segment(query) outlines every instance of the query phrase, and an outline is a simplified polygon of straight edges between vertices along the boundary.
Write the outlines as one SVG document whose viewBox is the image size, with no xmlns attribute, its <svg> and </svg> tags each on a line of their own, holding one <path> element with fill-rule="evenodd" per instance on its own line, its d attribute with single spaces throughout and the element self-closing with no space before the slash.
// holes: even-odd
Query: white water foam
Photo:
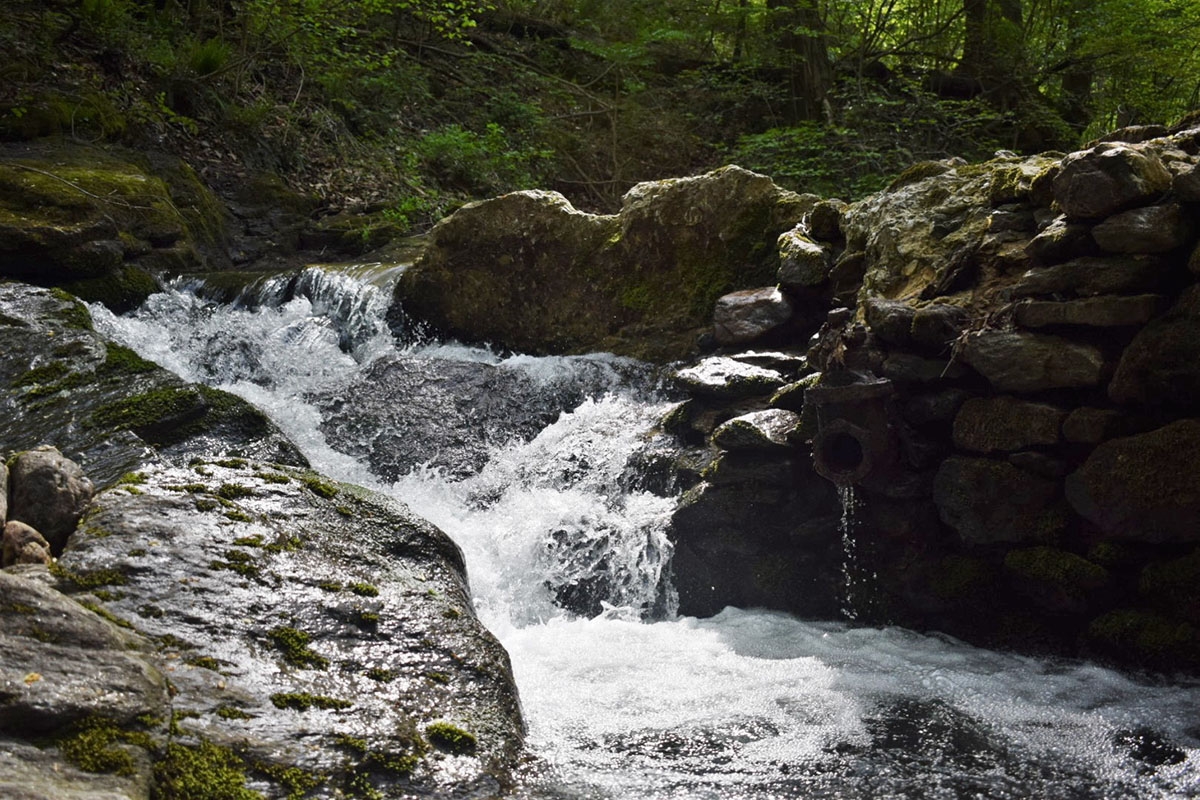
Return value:
<svg viewBox="0 0 1200 800">
<path fill-rule="evenodd" d="M 479 474 L 454 482 L 426 468 L 385 487 L 362 465 L 336 451 L 320 436 L 318 413 L 304 399 L 307 392 L 346 385 L 368 361 L 394 347 L 383 330 L 347 354 L 345 330 L 306 297 L 254 309 L 213 306 L 180 289 L 157 295 L 132 316 L 117 318 L 94 306 L 97 327 L 181 375 L 237 392 L 268 412 L 322 472 L 390 492 L 447 531 L 465 549 L 478 611 L 511 653 L 538 763 L 519 793 L 526 798 L 1012 798 L 1200 798 L 1200 686 L 1195 682 L 1138 680 L 1086 663 L 1032 659 L 980 650 L 945 638 L 904 631 L 807 622 L 770 612 L 729 609 L 712 619 L 637 620 L 649 604 L 660 603 L 668 545 L 663 532 L 671 500 L 621 489 L 625 461 L 662 409 L 655 402 L 620 393 L 589 399 L 532 440 L 499 449 Z M 603 612 L 594 618 L 575 617 L 554 604 L 553 586 L 578 579 L 602 565 L 612 588 Z M 496 353 L 455 345 L 430 345 L 427 352 L 501 363 Z M 550 377 L 572 367 L 572 359 L 527 360 L 527 367 Z M 1131 738 L 1162 758 L 1133 758 Z"/>
</svg>

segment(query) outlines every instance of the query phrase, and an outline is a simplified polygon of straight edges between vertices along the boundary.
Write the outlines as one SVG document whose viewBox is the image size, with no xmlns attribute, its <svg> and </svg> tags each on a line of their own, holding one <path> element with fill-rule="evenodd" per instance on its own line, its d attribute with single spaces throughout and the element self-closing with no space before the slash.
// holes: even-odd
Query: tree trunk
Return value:
<svg viewBox="0 0 1200 800">
<path fill-rule="evenodd" d="M 824 23 L 813 0 L 768 0 L 767 6 L 772 12 L 769 18 L 774 41 L 788 68 L 790 106 L 788 116 L 790 121 L 810 120 L 822 118 L 827 95 L 833 83 L 833 72 L 828 50 Z"/>
<path fill-rule="evenodd" d="M 1024 64 L 1022 33 L 1022 6 L 1020 0 L 963 0 L 965 32 L 962 56 L 957 71 L 976 80 L 997 108 L 1012 108 L 1020 101 L 1028 76 Z"/>
</svg>

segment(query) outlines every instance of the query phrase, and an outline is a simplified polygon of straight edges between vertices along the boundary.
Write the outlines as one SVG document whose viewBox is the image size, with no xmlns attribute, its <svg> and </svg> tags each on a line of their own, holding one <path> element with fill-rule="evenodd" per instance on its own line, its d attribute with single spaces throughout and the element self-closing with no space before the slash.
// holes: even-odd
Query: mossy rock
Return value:
<svg viewBox="0 0 1200 800">
<path fill-rule="evenodd" d="M 1088 643 L 1107 655 L 1127 664 L 1136 664 L 1162 670 L 1188 669 L 1193 670 L 1200 669 L 1200 631 L 1190 623 L 1143 609 L 1118 609 L 1093 619 L 1087 630 Z"/>
<path fill-rule="evenodd" d="M 1200 549 L 1196 549 L 1189 554 L 1179 558 L 1157 561 L 1147 565 L 1139 575 L 1138 592 L 1157 608 L 1200 625 Z"/>
<path fill-rule="evenodd" d="M 464 207 L 436 227 L 422 256 L 397 285 L 394 323 L 402 323 L 401 316 L 422 321 L 451 336 L 524 352 L 550 354 L 604 350 L 659 361 L 677 360 L 693 353 L 696 336 L 710 326 L 714 301 L 730 291 L 774 284 L 778 265 L 777 236 L 794 226 L 817 199 L 783 191 L 767 178 L 733 166 L 697 177 L 642 183 L 629 190 L 619 215 L 599 216 L 580 212 L 558 193 L 539 191 L 518 192 Z"/>
<path fill-rule="evenodd" d="M 0 275 L 46 286 L 71 286 L 74 291 L 124 311 L 150 290 L 148 271 L 195 271 L 211 261 L 224 265 L 225 210 L 192 170 L 177 159 L 159 158 L 153 166 L 138 154 L 72 145 L 26 147 L 0 160 Z"/>
<path fill-rule="evenodd" d="M 104 277 L 91 278 L 65 283 L 62 288 L 81 298 L 90 302 L 99 302 L 118 314 L 125 313 L 138 307 L 151 295 L 161 290 L 160 284 L 154 277 L 144 270 L 131 265 L 121 265 Z"/>
<path fill-rule="evenodd" d="M 1098 599 L 1098 593 L 1109 584 L 1110 578 L 1107 570 L 1074 553 L 1051 547 L 1033 547 L 1009 551 L 1004 560 L 1005 567 L 1017 581 L 1018 589 L 1037 605 L 1052 613 L 1078 613 L 1084 611 Z"/>
</svg>

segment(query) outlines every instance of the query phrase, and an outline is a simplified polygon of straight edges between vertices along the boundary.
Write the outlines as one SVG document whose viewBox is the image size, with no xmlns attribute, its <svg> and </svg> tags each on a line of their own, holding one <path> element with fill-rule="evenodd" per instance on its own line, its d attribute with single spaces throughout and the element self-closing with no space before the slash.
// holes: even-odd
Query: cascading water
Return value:
<svg viewBox="0 0 1200 800">
<path fill-rule="evenodd" d="M 1200 797 L 1200 684 L 1136 680 L 1086 663 L 1035 659 L 983 651 L 948 639 L 895 629 L 806 622 L 776 613 L 731 609 L 704 620 L 674 617 L 668 572 L 671 548 L 663 533 L 674 499 L 647 490 L 628 465 L 665 407 L 638 366 L 611 357 L 532 359 L 437 343 L 397 350 L 381 316 L 388 292 L 345 273 L 316 270 L 236 306 L 214 305 L 181 286 L 155 296 L 134 314 L 119 318 L 93 307 L 99 329 L 184 376 L 237 392 L 270 413 L 322 472 L 391 493 L 454 536 L 466 554 L 478 611 L 510 651 L 538 763 L 517 793 L 524 798 L 1171 798 Z M 352 413 L 365 373 L 394 362 L 407 371 L 418 361 L 434 385 L 440 370 L 472 365 L 491 371 L 478 385 L 491 388 L 497 375 L 550 395 L 545 408 L 562 407 L 538 432 L 503 427 L 507 409 L 463 417 L 453 424 L 496 426 L 495 436 L 444 440 L 483 443 L 482 467 L 456 471 L 424 465 L 385 480 L 356 451 L 354 425 L 330 426 L 328 397 L 340 398 L 342 415 Z M 390 403 L 430 405 L 429 394 L 390 397 Z"/>
</svg>

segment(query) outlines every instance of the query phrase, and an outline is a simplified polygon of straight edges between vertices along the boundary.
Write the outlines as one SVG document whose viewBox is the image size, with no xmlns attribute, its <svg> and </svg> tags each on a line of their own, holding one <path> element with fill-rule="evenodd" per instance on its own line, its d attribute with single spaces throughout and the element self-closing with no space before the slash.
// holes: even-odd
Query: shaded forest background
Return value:
<svg viewBox="0 0 1200 800">
<path fill-rule="evenodd" d="M 1073 148 L 1107 130 L 1133 124 L 1173 122 L 1200 104 L 1200 2 L 1179 0 L 361 0 L 3 0 L 0 42 L 0 139 L 16 143 L 47 136 L 179 153 L 211 181 L 235 181 L 251 172 L 273 172 L 292 188 L 319 198 L 321 213 L 364 211 L 394 230 L 419 230 L 469 199 L 530 187 L 556 188 L 585 210 L 612 210 L 636 181 L 696 173 L 730 161 L 765 173 L 789 188 L 852 199 L 877 188 L 914 161 L 952 156 L 984 159 L 1000 148 L 1023 152 Z"/>
</svg>

